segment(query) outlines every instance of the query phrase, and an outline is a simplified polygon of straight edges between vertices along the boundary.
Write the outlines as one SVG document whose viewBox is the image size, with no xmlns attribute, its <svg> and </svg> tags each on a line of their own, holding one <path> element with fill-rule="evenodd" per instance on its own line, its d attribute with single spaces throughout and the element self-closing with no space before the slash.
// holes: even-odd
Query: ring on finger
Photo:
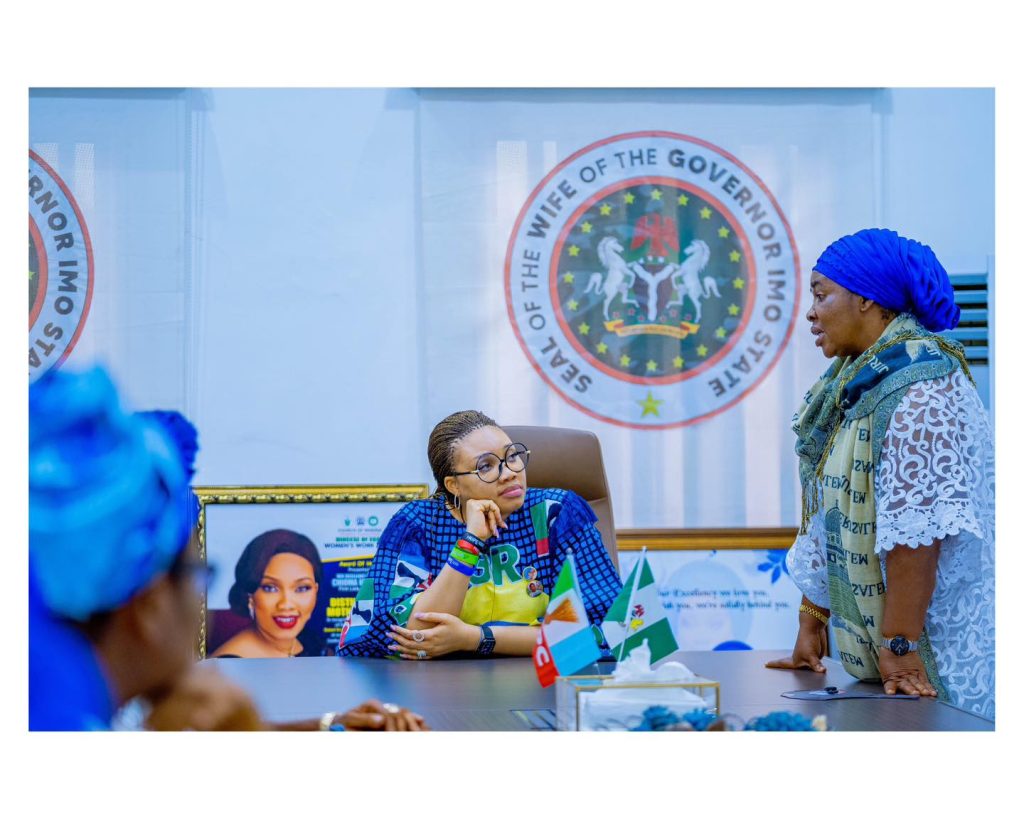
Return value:
<svg viewBox="0 0 1024 819">
<path fill-rule="evenodd" d="M 399 714 L 401 709 L 393 703 L 383 703 L 382 707 L 387 713 L 392 714 Z"/>
<path fill-rule="evenodd" d="M 424 634 L 420 631 L 414 631 L 412 634 L 412 638 L 415 642 L 419 643 L 423 642 L 425 638 Z"/>
<path fill-rule="evenodd" d="M 427 657 L 427 653 L 425 650 L 421 649 L 419 650 L 418 650 L 416 654 L 417 658 L 421 660 L 426 658 Z"/>
</svg>

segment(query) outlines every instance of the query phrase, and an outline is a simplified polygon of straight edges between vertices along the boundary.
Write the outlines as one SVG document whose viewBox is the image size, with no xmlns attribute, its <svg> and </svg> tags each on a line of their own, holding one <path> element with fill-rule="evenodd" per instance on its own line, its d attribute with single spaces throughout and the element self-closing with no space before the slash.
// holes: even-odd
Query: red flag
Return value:
<svg viewBox="0 0 1024 819">
<path fill-rule="evenodd" d="M 542 629 L 538 627 L 538 638 L 533 651 L 533 659 L 538 679 L 542 687 L 548 687 L 555 682 L 558 672 Z"/>
</svg>

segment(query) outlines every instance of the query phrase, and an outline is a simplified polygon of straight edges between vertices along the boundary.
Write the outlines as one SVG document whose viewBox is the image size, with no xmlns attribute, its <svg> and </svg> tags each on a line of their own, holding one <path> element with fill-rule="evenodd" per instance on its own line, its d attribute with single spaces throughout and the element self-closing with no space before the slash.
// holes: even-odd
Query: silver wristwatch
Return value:
<svg viewBox="0 0 1024 819">
<path fill-rule="evenodd" d="M 887 649 L 897 656 L 903 656 L 907 654 L 918 650 L 919 642 L 908 640 L 905 636 L 898 635 L 890 638 L 883 638 L 880 643 L 880 647 Z"/>
</svg>

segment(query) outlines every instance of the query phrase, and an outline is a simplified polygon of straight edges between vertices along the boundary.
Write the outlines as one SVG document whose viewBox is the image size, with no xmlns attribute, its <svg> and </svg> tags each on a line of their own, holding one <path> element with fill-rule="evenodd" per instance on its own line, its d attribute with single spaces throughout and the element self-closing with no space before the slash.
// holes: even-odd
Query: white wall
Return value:
<svg viewBox="0 0 1024 819">
<path fill-rule="evenodd" d="M 207 90 L 198 133 L 199 200 L 195 294 L 195 344 L 191 361 L 196 377 L 191 413 L 203 436 L 203 471 L 197 479 L 206 484 L 396 483 L 426 480 L 424 437 L 418 407 L 420 369 L 416 354 L 419 314 L 417 307 L 415 94 L 408 90 Z"/>
</svg>

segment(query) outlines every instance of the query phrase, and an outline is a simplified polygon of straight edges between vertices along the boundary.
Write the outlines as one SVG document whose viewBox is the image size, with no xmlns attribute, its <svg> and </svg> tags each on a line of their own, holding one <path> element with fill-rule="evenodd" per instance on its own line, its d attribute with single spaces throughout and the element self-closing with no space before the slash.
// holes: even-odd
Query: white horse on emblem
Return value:
<svg viewBox="0 0 1024 819">
<path fill-rule="evenodd" d="M 684 297 L 689 297 L 695 308 L 694 322 L 699 324 L 701 319 L 701 301 L 712 296 L 721 297 L 716 282 L 711 276 L 706 276 L 701 282 L 700 275 L 705 269 L 710 259 L 710 249 L 703 240 L 694 240 L 682 251 L 686 257 L 684 262 L 676 266 L 673 272 L 672 284 L 676 291 L 676 298 L 669 302 L 668 306 L 682 305 Z"/>
<path fill-rule="evenodd" d="M 630 271 L 621 255 L 623 247 L 615 236 L 607 236 L 600 241 L 597 248 L 597 255 L 602 265 L 606 268 L 607 275 L 604 279 L 601 273 L 592 273 L 584 293 L 594 292 L 604 297 L 604 316 L 608 321 L 610 304 L 618 294 L 624 304 L 638 305 L 637 300 L 629 298 L 629 290 L 635 279 L 634 273 Z"/>
</svg>

